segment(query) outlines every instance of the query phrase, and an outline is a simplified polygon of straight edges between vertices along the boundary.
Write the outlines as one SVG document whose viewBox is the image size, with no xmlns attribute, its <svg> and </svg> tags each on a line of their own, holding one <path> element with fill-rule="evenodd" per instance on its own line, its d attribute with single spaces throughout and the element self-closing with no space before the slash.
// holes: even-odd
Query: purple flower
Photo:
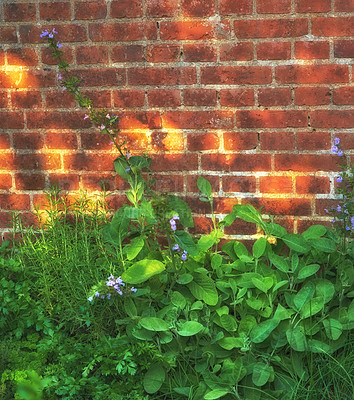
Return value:
<svg viewBox="0 0 354 400">
<path fill-rule="evenodd" d="M 109 114 L 107 114 L 106 117 L 108 119 L 110 119 L 111 118 Z"/>
<path fill-rule="evenodd" d="M 136 293 L 137 291 L 137 289 L 133 287 L 131 289 L 132 292 Z"/>
<path fill-rule="evenodd" d="M 332 218 L 334 219 L 330 222 L 333 224 L 335 223 L 335 218 Z"/>
<path fill-rule="evenodd" d="M 341 183 L 343 180 L 342 176 L 338 176 L 336 180 L 337 180 L 338 183 Z"/>
<path fill-rule="evenodd" d="M 332 150 L 333 153 L 337 153 L 338 151 L 338 147 L 337 146 L 333 146 L 331 150 Z"/>
<path fill-rule="evenodd" d="M 62 74 L 59 74 L 57 78 L 58 80 L 62 80 L 63 79 Z"/>
<path fill-rule="evenodd" d="M 186 261 L 187 259 L 187 251 L 183 251 L 181 258 L 182 261 Z"/>
<path fill-rule="evenodd" d="M 178 215 L 174 215 L 172 218 L 172 219 L 177 220 L 179 220 L 180 219 Z"/>
<path fill-rule="evenodd" d="M 337 212 L 341 212 L 342 210 L 340 205 L 339 204 L 336 208 L 336 210 Z"/>
<path fill-rule="evenodd" d="M 172 248 L 172 250 L 179 251 L 180 251 L 180 248 L 178 244 L 175 244 Z"/>
<path fill-rule="evenodd" d="M 119 289 L 117 289 L 117 293 L 120 295 L 123 295 L 123 292 Z"/>
<path fill-rule="evenodd" d="M 348 226 L 346 226 L 346 230 L 348 231 L 352 229 Z"/>
<path fill-rule="evenodd" d="M 62 46 L 62 45 L 58 40 L 56 47 L 57 45 L 57 48 L 61 48 Z"/>
<path fill-rule="evenodd" d="M 130 158 L 131 156 L 129 152 L 126 153 L 126 158 Z"/>
<path fill-rule="evenodd" d="M 95 297 L 99 297 L 100 295 L 100 293 L 96 291 L 95 296 Z"/>
<path fill-rule="evenodd" d="M 176 231 L 177 227 L 176 226 L 176 222 L 172 219 L 171 218 L 170 223 L 171 229 L 174 231 Z"/>
<path fill-rule="evenodd" d="M 91 302 L 93 301 L 93 297 L 92 296 L 88 298 L 88 301 Z"/>
<path fill-rule="evenodd" d="M 40 36 L 42 38 L 48 35 L 49 34 L 48 30 L 43 30 Z"/>
<path fill-rule="evenodd" d="M 324 209 L 325 212 L 328 213 L 328 209 Z"/>
<path fill-rule="evenodd" d="M 67 89 L 64 85 L 62 88 L 62 91 L 65 91 Z"/>
<path fill-rule="evenodd" d="M 100 298 L 103 299 L 105 298 L 105 295 L 101 295 Z"/>
<path fill-rule="evenodd" d="M 87 114 L 85 114 L 84 119 L 84 120 L 89 119 L 89 115 Z"/>
<path fill-rule="evenodd" d="M 58 33 L 55 29 L 54 27 L 52 30 L 53 35 L 54 34 L 57 34 Z"/>
<path fill-rule="evenodd" d="M 124 170 L 127 172 L 128 172 L 132 169 L 129 167 Z"/>
<path fill-rule="evenodd" d="M 335 139 L 334 137 L 334 144 L 337 145 L 340 143 L 340 139 L 336 137 Z"/>
<path fill-rule="evenodd" d="M 353 224 L 354 226 L 354 216 L 352 216 L 351 219 L 351 224 Z"/>
<path fill-rule="evenodd" d="M 339 150 L 337 154 L 338 156 L 342 157 L 343 155 L 343 151 L 341 150 Z"/>
<path fill-rule="evenodd" d="M 49 33 L 48 37 L 51 38 L 55 37 L 54 36 L 52 32 L 50 33 Z"/>
<path fill-rule="evenodd" d="M 102 124 L 100 128 L 102 130 L 104 130 L 106 128 L 105 125 Z"/>
<path fill-rule="evenodd" d="M 110 293 L 106 295 L 107 299 L 111 299 L 111 294 Z"/>
</svg>

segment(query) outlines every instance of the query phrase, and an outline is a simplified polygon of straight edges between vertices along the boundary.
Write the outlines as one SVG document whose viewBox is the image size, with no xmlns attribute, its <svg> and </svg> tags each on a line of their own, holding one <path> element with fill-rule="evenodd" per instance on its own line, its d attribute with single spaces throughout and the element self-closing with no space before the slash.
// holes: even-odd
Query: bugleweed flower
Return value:
<svg viewBox="0 0 354 400">
<path fill-rule="evenodd" d="M 57 78 L 58 80 L 62 80 L 63 79 L 62 74 L 59 74 Z"/>
<path fill-rule="evenodd" d="M 88 298 L 88 301 L 91 302 L 93 301 L 93 297 L 92 296 Z"/>
<path fill-rule="evenodd" d="M 131 156 L 129 152 L 126 153 L 126 158 L 130 158 Z"/>
<path fill-rule="evenodd" d="M 42 38 L 48 36 L 49 33 L 48 30 L 43 30 L 40 36 Z"/>
<path fill-rule="evenodd" d="M 337 212 L 341 212 L 342 210 L 340 205 L 339 204 L 336 208 Z"/>
<path fill-rule="evenodd" d="M 337 154 L 338 156 L 342 157 L 343 155 L 343 151 L 341 150 L 339 150 Z"/>
<path fill-rule="evenodd" d="M 175 244 L 172 248 L 172 250 L 179 251 L 180 251 L 180 248 L 178 244 Z"/>
<path fill-rule="evenodd" d="M 186 261 L 187 259 L 187 251 L 183 251 L 181 258 L 182 261 Z"/>
<path fill-rule="evenodd" d="M 58 47 L 56 48 L 61 48 L 62 46 L 62 44 L 58 41 L 56 45 Z"/>
<path fill-rule="evenodd" d="M 343 180 L 342 176 L 339 175 L 336 179 L 338 183 L 341 183 Z"/>
<path fill-rule="evenodd" d="M 100 293 L 96 291 L 95 296 L 95 297 L 99 297 L 100 295 Z"/>
<path fill-rule="evenodd" d="M 335 145 L 331 147 L 333 148 L 331 149 L 333 153 L 337 154 L 338 150 L 338 147 Z"/>
<path fill-rule="evenodd" d="M 101 130 L 104 130 L 106 128 L 105 125 L 102 124 L 100 127 Z"/>
<path fill-rule="evenodd" d="M 110 119 L 110 115 L 108 113 L 106 116 L 107 119 Z"/>
<path fill-rule="evenodd" d="M 137 291 L 137 289 L 133 287 L 131 289 L 132 292 L 136 293 Z"/>
<path fill-rule="evenodd" d="M 89 118 L 89 115 L 87 114 L 85 114 L 84 119 L 85 120 Z"/>
<path fill-rule="evenodd" d="M 179 220 L 179 217 L 176 215 L 174 215 L 170 221 L 170 225 L 172 230 L 175 231 L 177 230 L 176 221 L 177 220 Z"/>
<path fill-rule="evenodd" d="M 334 137 L 334 143 L 336 146 L 339 145 L 340 141 L 340 139 L 336 137 L 335 139 Z"/>
</svg>

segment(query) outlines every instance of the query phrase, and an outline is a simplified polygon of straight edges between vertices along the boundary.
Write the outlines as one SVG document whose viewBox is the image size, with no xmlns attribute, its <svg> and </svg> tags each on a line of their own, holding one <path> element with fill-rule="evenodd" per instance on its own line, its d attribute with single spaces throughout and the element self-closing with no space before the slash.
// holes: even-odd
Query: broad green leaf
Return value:
<svg viewBox="0 0 354 400">
<path fill-rule="evenodd" d="M 291 249 L 298 252 L 299 253 L 307 253 L 310 249 L 310 247 L 306 241 L 302 236 L 295 234 L 288 234 L 281 238 L 287 246 Z"/>
<path fill-rule="evenodd" d="M 253 327 L 257 326 L 257 322 L 254 316 L 250 315 L 245 315 L 241 320 L 239 324 L 238 331 L 239 334 L 243 333 L 247 335 L 249 335 L 249 334 Z"/>
<path fill-rule="evenodd" d="M 195 335 L 205 328 L 203 326 L 203 325 L 198 322 L 194 321 L 188 321 L 184 323 L 183 324 L 179 330 L 177 330 L 178 334 L 181 336 L 191 336 Z"/>
<path fill-rule="evenodd" d="M 259 362 L 254 365 L 253 370 L 252 379 L 253 383 L 257 386 L 261 386 L 265 385 L 268 381 L 270 377 L 271 373 L 270 367 L 263 363 Z"/>
<path fill-rule="evenodd" d="M 227 350 L 231 350 L 234 348 L 240 348 L 244 346 L 244 341 L 242 338 L 238 337 L 225 337 L 218 341 L 218 343 L 223 349 Z"/>
<path fill-rule="evenodd" d="M 265 226 L 267 234 L 273 236 L 280 238 L 281 238 L 287 234 L 287 232 L 285 228 L 278 224 L 274 223 L 266 223 Z"/>
<path fill-rule="evenodd" d="M 310 264 L 312 265 L 303 266 L 305 267 L 301 268 L 298 274 L 298 279 L 304 279 L 313 275 L 319 270 L 320 266 L 321 265 L 315 264 Z"/>
<path fill-rule="evenodd" d="M 174 387 L 173 390 L 177 393 L 182 395 L 188 398 L 189 397 L 191 392 L 191 388 L 189 387 Z"/>
<path fill-rule="evenodd" d="M 289 264 L 284 258 L 273 253 L 269 253 L 269 258 L 271 262 L 275 265 L 275 267 L 281 271 L 286 273 L 289 272 L 290 268 Z"/>
<path fill-rule="evenodd" d="M 190 283 L 193 279 L 193 276 L 191 274 L 187 273 L 180 275 L 177 280 L 177 283 L 182 284 L 186 284 Z"/>
<path fill-rule="evenodd" d="M 187 232 L 183 231 L 174 231 L 173 235 L 177 244 L 184 250 L 186 250 L 189 254 L 193 256 L 197 256 L 199 253 L 198 249 L 192 237 Z"/>
<path fill-rule="evenodd" d="M 161 262 L 157 260 L 144 259 L 134 264 L 126 271 L 122 275 L 122 280 L 127 283 L 132 284 L 136 284 L 144 282 L 153 276 L 161 273 L 165 269 L 165 265 Z"/>
<path fill-rule="evenodd" d="M 260 299 L 254 298 L 252 297 L 248 299 L 247 298 L 246 302 L 248 306 L 255 310 L 259 310 L 264 306 L 264 302 Z"/>
<path fill-rule="evenodd" d="M 201 301 L 197 301 L 193 303 L 190 309 L 191 311 L 196 310 L 202 310 L 203 308 L 203 303 Z"/>
<path fill-rule="evenodd" d="M 254 257 L 258 259 L 259 258 L 264 254 L 266 248 L 267 242 L 267 240 L 263 237 L 259 237 L 261 238 L 257 239 L 253 246 L 252 251 Z"/>
<path fill-rule="evenodd" d="M 223 259 L 221 255 L 219 254 L 214 254 L 212 257 L 211 261 L 211 265 L 213 269 L 220 267 L 223 261 Z"/>
<path fill-rule="evenodd" d="M 212 193 L 212 188 L 210 182 L 204 178 L 200 176 L 197 180 L 197 185 L 199 189 L 202 193 L 208 197 L 210 197 Z"/>
<path fill-rule="evenodd" d="M 289 281 L 288 280 L 285 280 L 278 282 L 274 287 L 272 291 L 273 293 L 277 290 L 284 286 L 289 284 Z"/>
<path fill-rule="evenodd" d="M 188 284 L 189 289 L 193 295 L 197 300 L 203 300 L 207 304 L 213 306 L 217 304 L 218 300 L 218 294 L 213 280 L 206 275 L 200 273 L 196 273 L 193 281 Z"/>
<path fill-rule="evenodd" d="M 294 253 L 291 258 L 291 266 L 293 273 L 298 268 L 299 262 L 299 257 L 297 253 Z"/>
<path fill-rule="evenodd" d="M 153 331 L 147 331 L 149 330 L 135 328 L 132 332 L 132 335 L 136 338 L 140 340 L 152 341 L 154 336 L 155 336 L 155 332 Z"/>
<path fill-rule="evenodd" d="M 233 212 L 225 216 L 225 218 L 221 221 L 224 226 L 228 226 L 232 224 L 235 220 L 236 218 L 236 214 Z"/>
<path fill-rule="evenodd" d="M 232 207 L 234 211 L 237 216 L 245 221 L 258 224 L 259 225 L 263 222 L 261 214 L 252 206 L 249 204 L 245 204 L 247 205 L 236 205 Z"/>
<path fill-rule="evenodd" d="M 167 331 L 162 331 L 158 333 L 159 339 L 159 340 L 161 344 L 166 344 L 170 343 L 173 339 L 173 336 L 171 332 Z"/>
<path fill-rule="evenodd" d="M 330 301 L 333 297 L 335 292 L 335 288 L 333 283 L 330 281 L 326 279 L 319 279 L 317 280 L 316 281 L 316 295 L 323 298 L 325 302 L 326 303 Z"/>
<path fill-rule="evenodd" d="M 332 318 L 329 318 L 322 321 L 325 328 L 326 333 L 329 339 L 333 340 L 337 340 L 341 335 L 343 330 L 343 327 L 341 323 L 337 320 Z"/>
<path fill-rule="evenodd" d="M 315 353 L 319 353 L 330 354 L 336 349 L 334 347 L 328 344 L 315 339 L 309 339 L 309 350 Z"/>
<path fill-rule="evenodd" d="M 304 305 L 312 298 L 315 293 L 315 284 L 312 282 L 307 282 L 294 297 L 294 304 L 297 310 L 297 311 L 301 311 Z"/>
<path fill-rule="evenodd" d="M 235 317 L 231 316 L 233 315 L 226 314 L 225 315 L 221 315 L 220 320 L 221 326 L 226 330 L 229 332 L 233 332 L 236 331 L 237 327 L 237 323 Z"/>
<path fill-rule="evenodd" d="M 124 297 L 124 307 L 125 311 L 130 318 L 133 318 L 137 316 L 137 310 L 134 301 L 129 297 Z"/>
<path fill-rule="evenodd" d="M 323 309 L 325 303 L 322 297 L 317 297 L 313 298 L 304 305 L 301 310 L 301 317 L 305 319 L 319 312 Z"/>
<path fill-rule="evenodd" d="M 261 279 L 253 278 L 252 277 L 252 282 L 255 286 L 257 288 L 262 291 L 262 292 L 267 293 L 270 288 L 272 287 L 273 283 L 273 278 L 269 277 L 265 277 Z"/>
<path fill-rule="evenodd" d="M 168 198 L 168 202 L 172 209 L 178 213 L 180 223 L 185 227 L 193 227 L 194 225 L 190 207 L 189 206 L 185 201 L 178 197 L 174 195 L 169 195 Z"/>
<path fill-rule="evenodd" d="M 270 319 L 262 322 L 256 326 L 253 327 L 250 334 L 250 338 L 253 343 L 260 343 L 267 339 L 273 330 L 278 326 L 279 323 L 280 322 L 274 319 Z"/>
<path fill-rule="evenodd" d="M 124 208 L 124 216 L 129 219 L 137 219 L 141 214 L 141 210 L 138 208 L 131 206 L 127 206 L 125 207 Z"/>
<path fill-rule="evenodd" d="M 179 292 L 178 291 L 174 291 L 172 294 L 171 299 L 171 303 L 177 307 L 181 308 L 179 309 L 184 309 L 184 308 L 186 305 L 186 300 L 184 296 Z"/>
<path fill-rule="evenodd" d="M 158 364 L 154 364 L 156 365 L 152 365 L 146 373 L 144 377 L 143 383 L 145 391 L 150 394 L 152 394 L 156 393 L 160 389 L 162 385 L 165 380 L 165 372 L 164 368 L 160 365 Z"/>
<path fill-rule="evenodd" d="M 132 260 L 137 256 L 144 246 L 144 239 L 141 237 L 137 237 L 130 242 L 130 244 L 125 247 L 124 250 L 126 253 L 128 260 Z"/>
<path fill-rule="evenodd" d="M 242 256 L 249 256 L 249 253 L 247 249 L 244 244 L 238 241 L 235 241 L 234 246 L 234 251 L 237 256 L 238 257 L 240 258 Z"/>
<path fill-rule="evenodd" d="M 301 234 L 305 240 L 314 239 L 320 238 L 322 236 L 327 232 L 327 228 L 321 225 L 312 225 L 305 231 Z"/>
<path fill-rule="evenodd" d="M 218 399 L 224 396 L 229 393 L 229 391 L 224 389 L 215 389 L 205 394 L 204 399 L 207 400 L 213 400 Z"/>
<path fill-rule="evenodd" d="M 146 329 L 150 331 L 168 331 L 169 327 L 168 323 L 160 318 L 154 317 L 144 317 L 139 321 L 141 326 Z"/>
<path fill-rule="evenodd" d="M 284 308 L 281 304 L 278 304 L 277 308 L 274 314 L 274 319 L 277 320 L 281 321 L 290 318 L 295 313 L 293 312 L 295 311 Z"/>
<path fill-rule="evenodd" d="M 206 251 L 214 245 L 216 241 L 216 236 L 211 234 L 207 234 L 209 235 L 203 235 L 198 241 L 197 246 L 200 251 Z"/>
<path fill-rule="evenodd" d="M 330 253 L 337 251 L 336 245 L 334 241 L 330 239 L 326 238 L 317 238 L 319 239 L 314 239 L 309 241 L 312 247 L 321 252 Z"/>
<path fill-rule="evenodd" d="M 299 326 L 293 327 L 295 328 L 290 328 L 286 331 L 286 335 L 288 342 L 292 348 L 296 351 L 305 351 L 307 348 L 307 342 L 303 327 L 298 325 Z"/>
</svg>

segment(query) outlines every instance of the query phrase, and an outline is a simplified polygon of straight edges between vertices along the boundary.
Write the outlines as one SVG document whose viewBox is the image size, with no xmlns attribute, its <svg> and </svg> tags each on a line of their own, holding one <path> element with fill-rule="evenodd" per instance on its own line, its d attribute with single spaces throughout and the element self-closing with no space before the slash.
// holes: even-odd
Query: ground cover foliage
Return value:
<svg viewBox="0 0 354 400">
<path fill-rule="evenodd" d="M 344 166 L 339 181 L 342 185 L 340 208 L 333 209 L 336 231 L 316 224 L 301 234 L 289 233 L 269 216 L 249 205 L 236 205 L 230 214 L 219 220 L 213 213 L 213 197 L 210 183 L 201 176 L 198 180 L 201 201 L 209 203 L 213 228 L 210 233 L 194 238 L 187 231 L 194 226 L 189 205 L 176 195 L 153 192 L 150 176 L 150 159 L 146 156 L 132 156 L 113 130 L 117 118 L 105 110 L 97 112 L 78 90 L 78 82 L 67 74 L 67 63 L 59 62 L 66 78 L 62 84 L 88 112 L 87 116 L 104 132 L 110 135 L 120 154 L 114 162 L 115 171 L 128 183 L 127 203 L 117 210 L 108 210 L 105 190 L 97 200 L 84 195 L 72 203 L 55 188 L 47 193 L 49 208 L 44 211 L 37 210 L 38 226 L 25 230 L 18 215 L 13 216 L 14 243 L 5 242 L 0 249 L 0 398 L 5 399 L 47 400 L 58 399 L 178 400 L 221 399 L 263 400 L 268 399 L 352 399 L 354 395 L 353 353 L 354 309 L 353 188 L 352 176 Z M 223 228 L 232 224 L 238 218 L 257 225 L 260 233 L 249 250 L 241 241 L 223 241 Z M 42 36 L 47 38 L 60 61 L 60 44 L 55 40 L 55 32 L 43 31 Z M 339 152 L 338 139 L 334 151 Z"/>
</svg>

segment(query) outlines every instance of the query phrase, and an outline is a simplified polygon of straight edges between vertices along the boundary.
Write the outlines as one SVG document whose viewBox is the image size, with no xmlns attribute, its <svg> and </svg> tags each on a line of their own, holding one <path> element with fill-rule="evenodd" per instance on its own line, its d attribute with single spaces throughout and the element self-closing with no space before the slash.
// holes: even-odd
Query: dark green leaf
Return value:
<svg viewBox="0 0 354 400">
<path fill-rule="evenodd" d="M 198 177 L 197 181 L 197 185 L 199 189 L 202 193 L 208 197 L 210 197 L 212 192 L 212 188 L 210 182 L 204 178 L 202 177 Z"/>
</svg>

